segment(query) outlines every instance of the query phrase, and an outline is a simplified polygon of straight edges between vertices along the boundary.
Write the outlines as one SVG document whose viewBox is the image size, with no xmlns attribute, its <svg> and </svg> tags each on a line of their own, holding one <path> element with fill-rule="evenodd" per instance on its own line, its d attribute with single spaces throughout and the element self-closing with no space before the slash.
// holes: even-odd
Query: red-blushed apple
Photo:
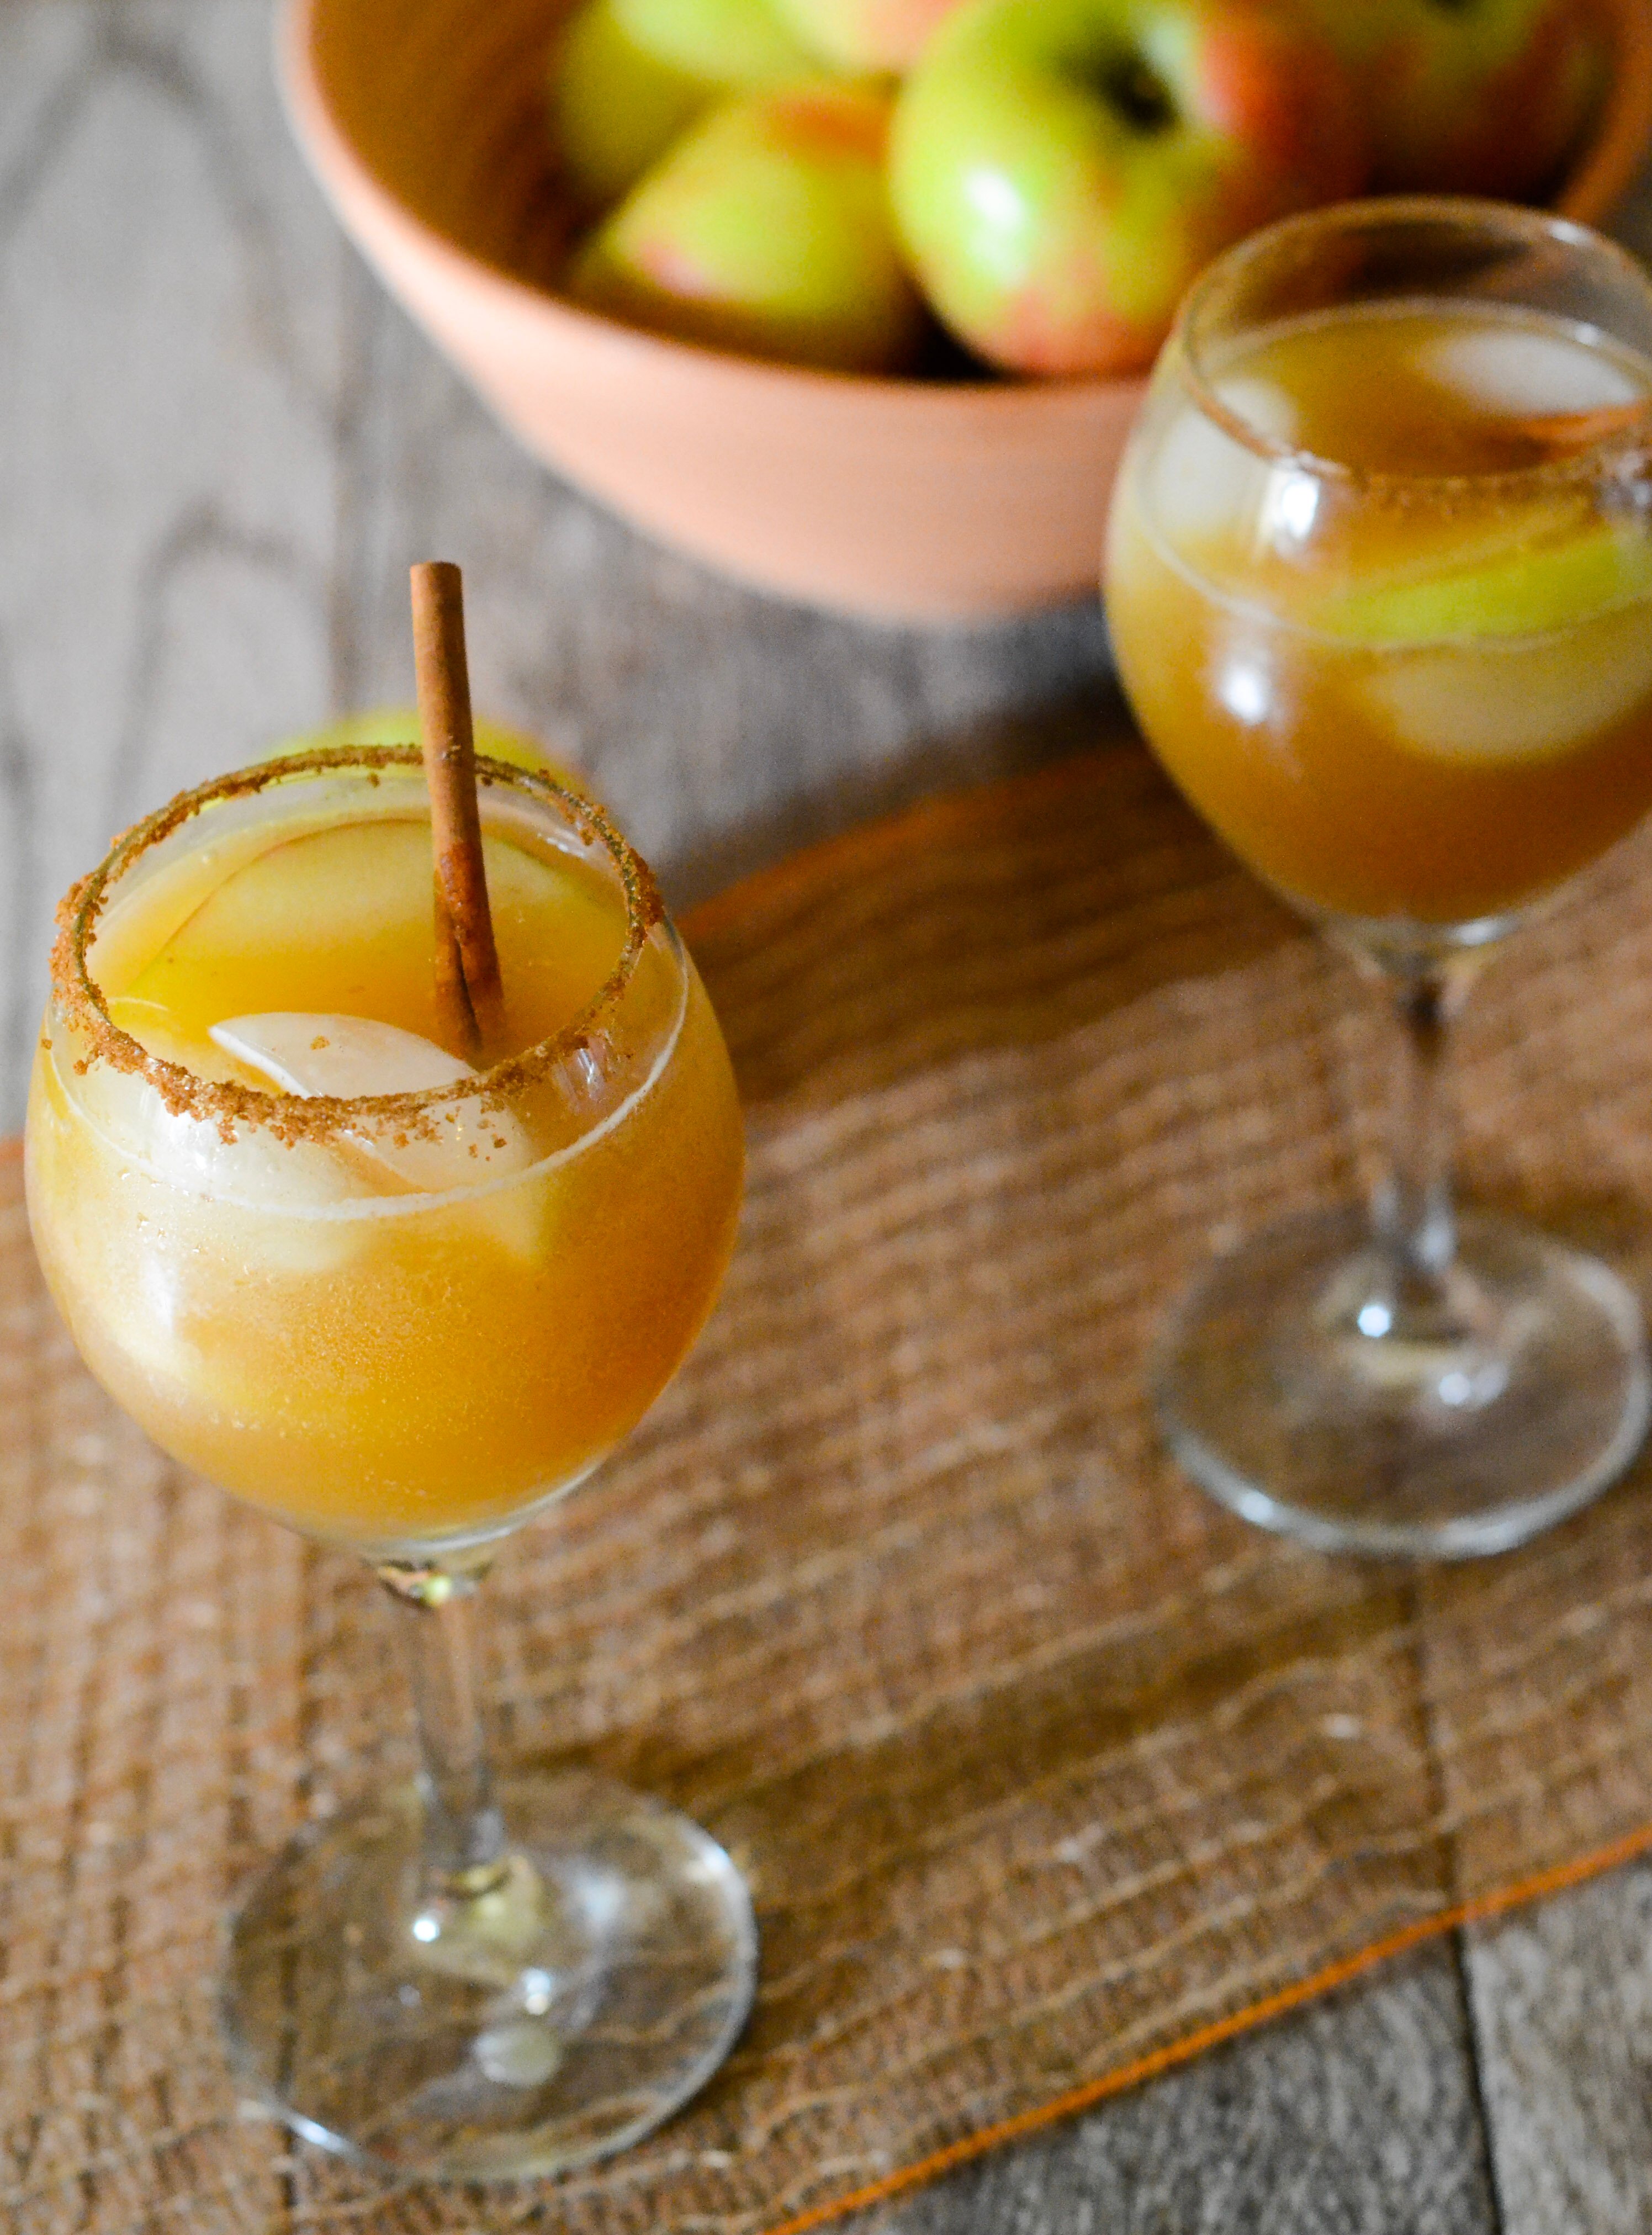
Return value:
<svg viewBox="0 0 1652 2235">
<path fill-rule="evenodd" d="M 926 296 L 958 338 L 995 366 L 1041 375 L 1118 372 L 1147 365 L 1168 331 L 1177 300 L 1200 267 L 1226 244 L 1277 216 L 1357 191 L 1367 172 L 1366 139 L 1347 67 L 1311 28 L 1261 0 L 968 0 L 932 40 L 899 95 L 892 138 L 891 187 L 898 227 Z"/>
<path fill-rule="evenodd" d="M 938 25 L 960 4 L 960 0 L 773 0 L 801 39 L 824 62 L 852 73 L 901 73 L 912 67 Z"/>
<path fill-rule="evenodd" d="M 549 56 L 547 85 L 553 141 L 565 181 L 578 207 L 593 215 L 612 206 L 694 118 L 714 102 L 731 93 L 816 79 L 822 64 L 785 23 L 771 0 L 587 0 L 565 23 Z"/>
<path fill-rule="evenodd" d="M 888 211 L 884 166 L 890 104 L 875 88 L 818 84 L 732 98 L 708 112 L 660 159 L 574 255 L 568 292 L 587 306 L 651 329 L 743 354 L 845 370 L 882 372 L 903 370 L 914 357 L 926 325 L 921 301 L 901 260 Z"/>
<path fill-rule="evenodd" d="M 1306 15 L 1339 49 L 1352 68 L 1372 129 L 1373 185 L 1386 190 L 1426 189 L 1518 198 L 1548 184 L 1582 130 L 1605 82 L 1606 56 L 1591 11 L 1578 0 L 1297 0 Z"/>
</svg>

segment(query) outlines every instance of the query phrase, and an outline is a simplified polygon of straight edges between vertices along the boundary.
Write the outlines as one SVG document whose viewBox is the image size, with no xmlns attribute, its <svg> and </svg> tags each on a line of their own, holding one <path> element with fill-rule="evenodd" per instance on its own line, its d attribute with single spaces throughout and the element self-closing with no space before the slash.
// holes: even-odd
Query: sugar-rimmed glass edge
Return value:
<svg viewBox="0 0 1652 2235">
<path fill-rule="evenodd" d="M 108 896 L 139 858 L 211 806 L 309 776 L 422 768 L 416 745 L 361 744 L 318 749 L 226 773 L 180 794 L 117 838 L 102 861 L 72 887 L 60 905 L 50 969 L 54 1004 L 70 1027 L 81 1029 L 88 1045 L 80 1064 L 101 1059 L 145 1078 L 174 1114 L 187 1114 L 228 1130 L 246 1123 L 289 1139 L 321 1138 L 363 1124 L 426 1128 L 430 1111 L 464 1101 L 497 1106 L 542 1078 L 557 1061 L 583 1047 L 626 993 L 652 933 L 667 918 L 652 872 L 600 806 L 547 772 L 477 754 L 475 765 L 480 783 L 519 790 L 562 809 L 577 836 L 604 847 L 620 876 L 626 900 L 626 938 L 614 968 L 584 1009 L 557 1033 L 469 1078 L 436 1087 L 378 1096 L 305 1097 L 201 1078 L 185 1066 L 155 1055 L 109 1017 L 107 998 L 88 967 L 88 951 Z"/>
</svg>

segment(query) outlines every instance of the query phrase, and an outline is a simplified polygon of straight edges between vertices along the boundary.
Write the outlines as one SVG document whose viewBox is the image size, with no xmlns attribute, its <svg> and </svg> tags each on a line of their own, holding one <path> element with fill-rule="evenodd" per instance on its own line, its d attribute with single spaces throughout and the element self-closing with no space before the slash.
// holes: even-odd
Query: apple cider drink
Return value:
<svg viewBox="0 0 1652 2235">
<path fill-rule="evenodd" d="M 1652 361 L 1583 325 L 1497 305 L 1415 305 L 1400 300 L 1310 315 L 1244 338 L 1209 370 L 1216 410 L 1168 386 L 1139 441 L 1111 527 L 1107 596 L 1122 669 L 1156 750 L 1193 803 L 1255 868 L 1298 903 L 1340 917 L 1455 927 L 1504 917 L 1596 857 L 1652 804 L 1652 519 L 1643 466 L 1652 425 Z M 1603 451 L 1588 436 L 1618 430 Z"/>
<path fill-rule="evenodd" d="M 459 568 L 423 560 L 410 576 L 422 746 L 356 743 L 283 757 L 187 792 L 128 833 L 62 902 L 25 1140 L 30 1217 L 48 1281 L 88 1366 L 164 1449 L 294 1529 L 362 1554 L 397 1609 L 420 1742 L 417 1778 L 374 1787 L 291 1840 L 243 1895 L 228 1924 L 217 2006 L 237 2085 L 311 2141 L 401 2173 L 476 2180 L 551 2174 L 627 2147 L 691 2096 L 724 2058 L 751 2007 L 757 1944 L 750 1895 L 727 1853 L 690 1817 L 561 1759 L 495 1778 L 469 1642 L 472 1600 L 503 1537 L 602 1459 L 660 1393 L 708 1313 L 731 1252 L 742 1183 L 743 1133 L 731 1067 L 712 1011 L 645 866 L 594 803 L 543 770 L 475 755 Z"/>
<path fill-rule="evenodd" d="M 646 870 L 594 810 L 543 778 L 484 763 L 483 848 L 506 996 L 504 1038 L 484 1076 L 447 1046 L 433 988 L 429 826 L 416 755 L 367 750 L 291 764 L 206 788 L 135 832 L 66 903 L 51 1010 L 35 1070 L 28 1137 L 30 1216 L 51 1288 L 93 1372 L 167 1451 L 307 1533 L 378 1553 L 487 1539 L 582 1474 L 626 1433 L 672 1375 L 708 1310 L 730 1254 L 740 1189 L 743 1137 L 728 1060 L 705 993 L 659 909 Z"/>
<path fill-rule="evenodd" d="M 1266 1225 L 1209 1266 L 1165 1325 L 1151 1373 L 1165 1439 L 1194 1478 L 1243 1516 L 1328 1549 L 1457 1557 L 1504 1550 L 1585 1502 L 1624 1469 L 1652 1416 L 1652 1370 L 1636 1294 L 1607 1264 L 1515 1219 L 1454 1205 L 1444 1071 L 1451 1025 L 1487 946 L 1630 829 L 1652 804 L 1652 286 L 1623 252 L 1563 220 L 1492 201 L 1420 198 L 1344 204 L 1288 220 L 1227 252 L 1191 290 L 1157 367 L 1113 498 L 1105 592 L 1120 672 L 1150 743 L 1190 800 L 1249 865 L 1317 923 L 1386 993 L 1394 1025 L 1389 1153 L 1367 1206 L 1310 1207 Z"/>
</svg>

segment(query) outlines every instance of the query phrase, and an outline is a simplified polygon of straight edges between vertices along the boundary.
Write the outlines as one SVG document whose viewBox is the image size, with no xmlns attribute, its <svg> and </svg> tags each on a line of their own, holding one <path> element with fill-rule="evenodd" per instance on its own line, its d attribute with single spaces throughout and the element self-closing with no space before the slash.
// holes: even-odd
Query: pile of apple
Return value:
<svg viewBox="0 0 1652 2235">
<path fill-rule="evenodd" d="M 1605 75 L 1590 0 L 581 0 L 555 43 L 548 84 L 556 160 L 582 225 L 566 277 L 568 292 L 592 308 L 656 331 L 778 360 L 863 372 L 902 373 L 918 363 L 936 321 L 986 365 L 1022 374 L 1118 373 L 1149 364 L 1190 278 L 1223 246 L 1279 215 L 1363 190 L 1440 190 L 1518 197 L 1544 187 L 1583 128 Z"/>
</svg>

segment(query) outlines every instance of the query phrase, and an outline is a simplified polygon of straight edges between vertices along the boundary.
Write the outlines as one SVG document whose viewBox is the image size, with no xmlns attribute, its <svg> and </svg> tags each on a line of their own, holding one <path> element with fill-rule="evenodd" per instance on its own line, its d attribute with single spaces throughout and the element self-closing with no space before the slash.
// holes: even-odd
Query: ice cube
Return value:
<svg viewBox="0 0 1652 2235">
<path fill-rule="evenodd" d="M 1425 376 L 1490 412 L 1539 415 L 1587 411 L 1640 401 L 1642 392 L 1622 367 L 1603 353 L 1568 338 L 1523 329 L 1477 326 L 1439 334 L 1420 344 L 1416 362 Z"/>
<path fill-rule="evenodd" d="M 1609 649 L 1596 633 L 1571 648 L 1539 641 L 1486 643 L 1468 655 L 1461 648 L 1442 647 L 1386 658 L 1364 685 L 1383 719 L 1412 750 L 1459 759 L 1504 760 L 1573 749 L 1627 717 L 1652 692 L 1652 649 L 1642 613 L 1616 616 Z"/>
<path fill-rule="evenodd" d="M 270 1078 L 284 1092 L 305 1098 L 328 1096 L 348 1098 L 423 1091 L 476 1076 L 471 1066 L 418 1034 L 375 1020 L 358 1017 L 286 1012 L 227 1019 L 210 1026 L 210 1038 L 225 1052 Z"/>
<path fill-rule="evenodd" d="M 478 1077 L 471 1066 L 423 1037 L 380 1021 L 347 1015 L 283 1012 L 227 1019 L 210 1027 L 211 1039 L 226 1053 L 266 1077 L 283 1091 L 308 1098 L 324 1095 L 347 1098 L 422 1092 Z M 525 1129 L 512 1114 L 463 1099 L 431 1111 L 434 1135 L 352 1128 L 344 1137 L 353 1158 L 367 1162 L 410 1194 L 441 1194 L 525 1172 L 539 1159 Z M 484 1193 L 476 1207 L 483 1223 L 512 1254 L 531 1258 L 539 1253 L 541 1205 L 535 1190 Z"/>
<path fill-rule="evenodd" d="M 1250 429 L 1275 443 L 1288 447 L 1296 443 L 1300 416 L 1295 399 L 1281 384 L 1256 376 L 1237 374 L 1216 379 L 1210 385 L 1218 399 Z"/>
<path fill-rule="evenodd" d="M 1164 435 L 1151 470 L 1153 526 L 1174 547 L 1185 552 L 1217 540 L 1248 541 L 1272 481 L 1272 467 L 1213 421 L 1190 409 L 1181 411 Z M 1270 383 L 1236 378 L 1216 383 L 1216 391 L 1251 427 L 1288 442 L 1295 416 L 1288 397 Z"/>
</svg>

